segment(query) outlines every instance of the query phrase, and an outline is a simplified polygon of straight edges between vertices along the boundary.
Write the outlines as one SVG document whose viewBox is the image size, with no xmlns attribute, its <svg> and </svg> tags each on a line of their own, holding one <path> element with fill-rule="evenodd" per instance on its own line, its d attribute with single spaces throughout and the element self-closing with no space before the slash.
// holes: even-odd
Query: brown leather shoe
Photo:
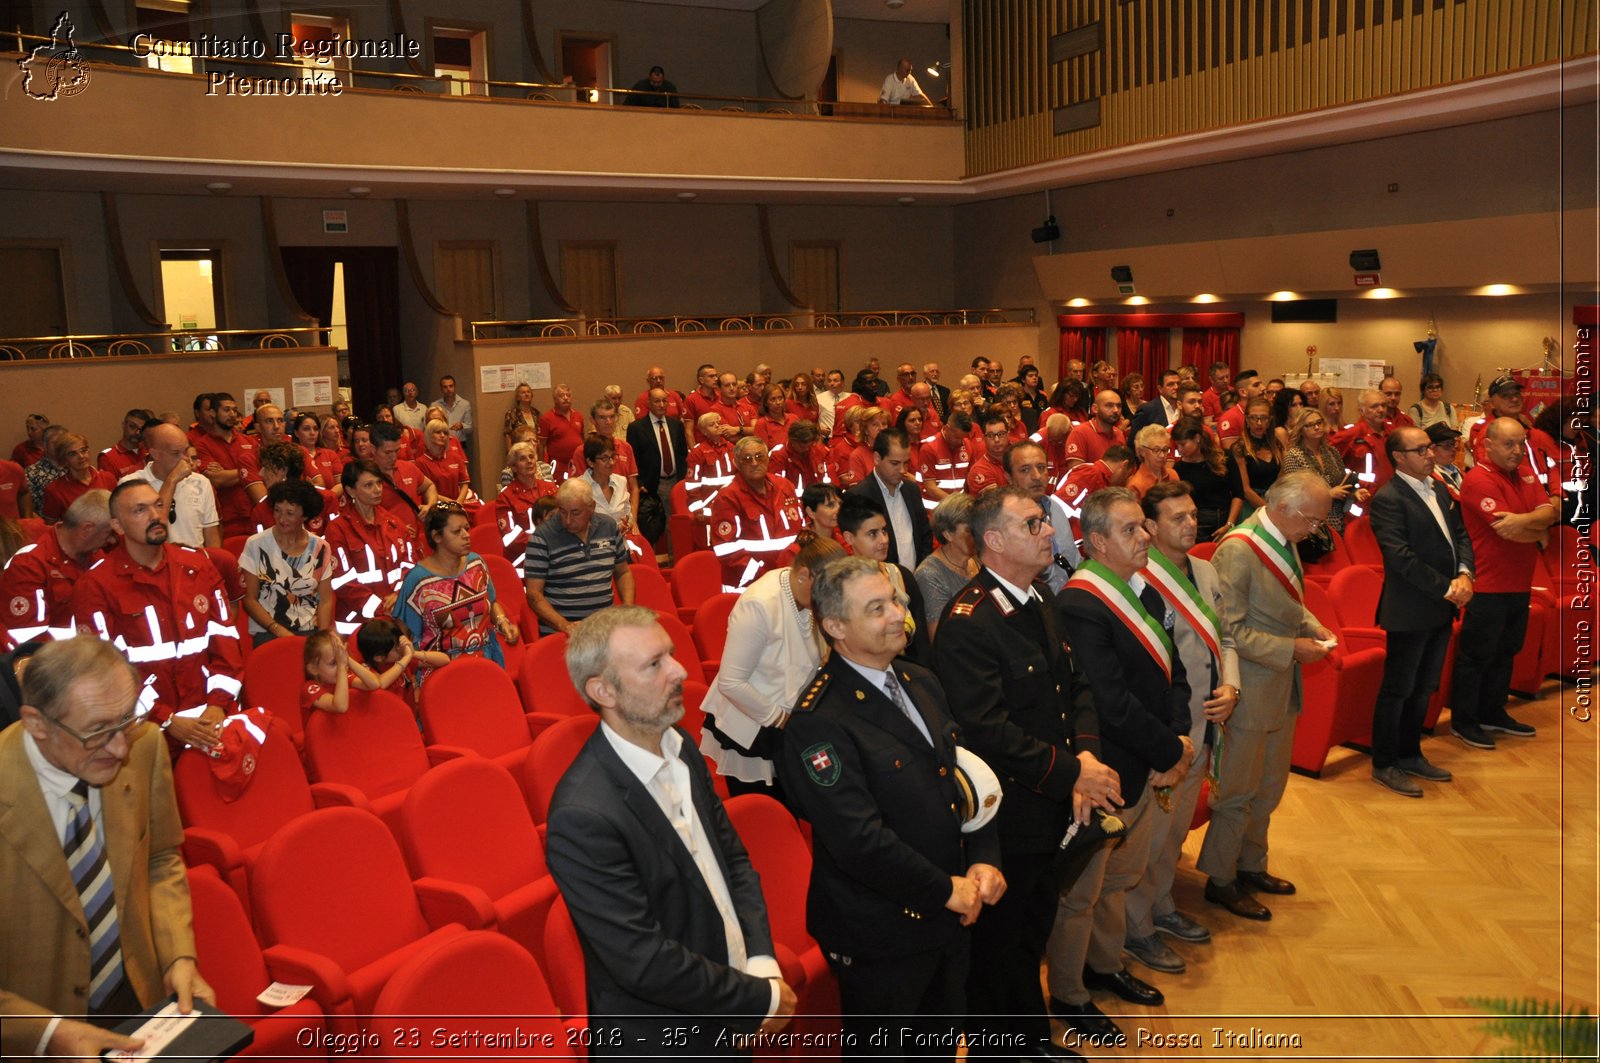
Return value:
<svg viewBox="0 0 1600 1063">
<path fill-rule="evenodd" d="M 1240 870 L 1237 879 L 1246 889 L 1276 895 L 1292 895 L 1296 893 L 1296 887 L 1289 881 L 1272 875 L 1264 871 L 1246 871 Z"/>
<path fill-rule="evenodd" d="M 1239 880 L 1223 885 L 1208 879 L 1204 892 L 1205 899 L 1212 904 L 1220 906 L 1241 917 L 1254 920 L 1265 921 L 1272 919 L 1271 912 L 1244 889 Z"/>
</svg>

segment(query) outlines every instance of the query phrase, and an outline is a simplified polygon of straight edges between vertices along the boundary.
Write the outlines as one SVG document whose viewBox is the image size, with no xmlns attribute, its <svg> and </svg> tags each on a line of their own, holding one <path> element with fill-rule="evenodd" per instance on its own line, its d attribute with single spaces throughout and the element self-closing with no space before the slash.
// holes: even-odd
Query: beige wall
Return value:
<svg viewBox="0 0 1600 1063">
<path fill-rule="evenodd" d="M 289 397 L 293 377 L 334 376 L 335 353 L 326 347 L 278 350 L 0 363 L 0 440 L 20 441 L 26 414 L 36 412 L 85 435 L 97 452 L 119 440 L 125 410 L 135 407 L 177 412 L 188 424 L 195 394 L 205 391 L 226 391 L 234 395 L 244 409 L 250 409 L 247 388 L 281 387 Z M 323 413 L 327 407 L 309 407 Z"/>
</svg>

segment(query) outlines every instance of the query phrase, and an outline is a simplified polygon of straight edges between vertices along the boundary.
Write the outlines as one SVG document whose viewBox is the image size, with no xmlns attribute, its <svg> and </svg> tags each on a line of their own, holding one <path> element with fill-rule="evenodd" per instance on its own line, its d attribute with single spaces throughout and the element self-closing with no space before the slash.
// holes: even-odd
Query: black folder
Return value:
<svg viewBox="0 0 1600 1063">
<path fill-rule="evenodd" d="M 201 1000 L 195 998 L 190 1016 L 178 1016 L 194 1019 L 187 1028 L 157 1054 L 159 1058 L 201 1061 L 228 1059 L 253 1042 L 253 1029 L 247 1024 L 215 1008 Z M 115 1028 L 117 1033 L 132 1036 L 154 1016 L 176 1000 L 176 995 L 170 995 L 140 1015 L 132 1017 Z"/>
</svg>

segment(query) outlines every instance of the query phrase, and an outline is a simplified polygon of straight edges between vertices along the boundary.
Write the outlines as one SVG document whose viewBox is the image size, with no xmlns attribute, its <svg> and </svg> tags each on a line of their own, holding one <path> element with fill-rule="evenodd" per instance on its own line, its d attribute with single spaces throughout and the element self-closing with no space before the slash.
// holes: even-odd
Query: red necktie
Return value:
<svg viewBox="0 0 1600 1063">
<path fill-rule="evenodd" d="M 664 421 L 657 421 L 659 446 L 661 454 L 661 474 L 663 478 L 671 478 L 674 473 L 674 461 Z"/>
</svg>

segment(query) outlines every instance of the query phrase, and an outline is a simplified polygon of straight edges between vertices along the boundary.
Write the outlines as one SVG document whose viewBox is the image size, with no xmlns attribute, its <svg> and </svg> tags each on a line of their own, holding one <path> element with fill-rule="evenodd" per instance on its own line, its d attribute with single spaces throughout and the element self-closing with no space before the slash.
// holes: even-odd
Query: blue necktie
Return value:
<svg viewBox="0 0 1600 1063">
<path fill-rule="evenodd" d="M 80 779 L 68 797 L 75 811 L 63 846 L 74 883 L 80 898 L 89 932 L 91 955 L 91 976 L 88 1000 L 91 1009 L 101 1008 L 123 979 L 123 967 L 112 878 L 99 832 L 90 812 L 87 783 Z"/>
</svg>

